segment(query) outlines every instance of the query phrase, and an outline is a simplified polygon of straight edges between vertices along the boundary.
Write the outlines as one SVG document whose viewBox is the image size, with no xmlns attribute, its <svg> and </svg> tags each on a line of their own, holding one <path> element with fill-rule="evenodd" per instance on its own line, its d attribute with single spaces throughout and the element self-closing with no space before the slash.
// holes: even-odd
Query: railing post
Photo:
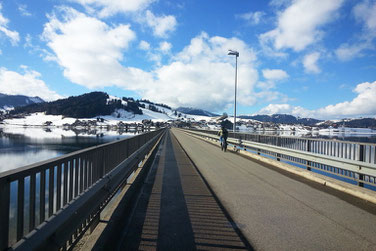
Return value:
<svg viewBox="0 0 376 251">
<path fill-rule="evenodd" d="M 310 140 L 306 140 L 306 150 L 307 152 L 311 152 L 311 142 Z M 306 167 L 308 171 L 311 171 L 311 161 L 306 161 Z"/>
<path fill-rule="evenodd" d="M 281 145 L 280 139 L 281 141 L 281 139 L 278 135 L 276 139 L 277 139 L 276 145 L 277 144 L 278 147 L 282 146 Z M 281 155 L 278 153 L 277 154 L 277 158 L 276 156 L 277 161 L 281 161 L 280 160 Z"/>
<path fill-rule="evenodd" d="M 5 179 L 0 179 L 0 199 L 1 203 L 0 210 L 0 250 L 5 250 L 8 248 L 9 238 L 9 218 L 10 196 L 10 183 Z"/>
<path fill-rule="evenodd" d="M 364 145 L 359 145 L 359 161 L 364 161 Z M 363 187 L 364 187 L 364 183 L 361 181 L 364 181 L 364 174 L 359 173 L 359 177 L 358 186 Z M 359 167 L 359 170 L 361 170 L 361 167 Z"/>
<path fill-rule="evenodd" d="M 103 147 L 102 152 L 102 159 L 101 164 L 102 162 L 102 168 L 99 170 L 101 170 L 101 174 L 100 178 L 104 177 L 104 176 L 106 173 L 105 169 L 106 170 L 105 166 L 106 164 L 105 147 L 104 149 Z"/>
</svg>

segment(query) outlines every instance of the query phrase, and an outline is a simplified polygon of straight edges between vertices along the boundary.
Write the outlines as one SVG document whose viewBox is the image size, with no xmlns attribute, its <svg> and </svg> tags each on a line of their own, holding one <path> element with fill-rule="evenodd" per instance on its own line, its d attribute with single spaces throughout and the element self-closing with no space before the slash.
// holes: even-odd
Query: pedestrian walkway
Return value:
<svg viewBox="0 0 376 251">
<path fill-rule="evenodd" d="M 152 167 L 136 206 L 130 224 L 125 230 L 117 246 L 119 250 L 201 250 L 252 249 L 234 228 L 233 225 L 223 211 L 181 147 L 174 136 L 169 131 L 161 144 L 162 151 L 159 159 Z"/>
<path fill-rule="evenodd" d="M 171 129 L 174 135 L 205 178 L 213 191 L 219 199 L 255 250 L 376 250 L 376 209 L 375 205 L 322 185 L 305 179 L 264 163 L 251 160 L 234 153 L 221 151 L 219 147 L 191 136 L 178 129 Z"/>
</svg>

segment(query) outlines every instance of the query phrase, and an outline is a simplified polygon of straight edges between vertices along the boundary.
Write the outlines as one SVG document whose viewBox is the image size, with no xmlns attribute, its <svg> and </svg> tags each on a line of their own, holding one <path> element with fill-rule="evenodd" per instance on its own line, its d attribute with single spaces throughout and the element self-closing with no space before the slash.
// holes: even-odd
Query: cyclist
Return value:
<svg viewBox="0 0 376 251">
<path fill-rule="evenodd" d="M 220 136 L 219 140 L 221 145 L 221 150 L 226 152 L 227 148 L 227 143 L 228 133 L 227 129 L 223 126 L 221 126 L 221 130 L 218 133 L 219 137 Z"/>
</svg>

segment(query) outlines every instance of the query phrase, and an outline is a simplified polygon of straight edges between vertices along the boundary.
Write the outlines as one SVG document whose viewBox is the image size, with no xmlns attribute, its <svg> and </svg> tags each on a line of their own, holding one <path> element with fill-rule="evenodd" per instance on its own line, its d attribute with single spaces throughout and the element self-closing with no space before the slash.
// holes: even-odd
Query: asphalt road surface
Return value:
<svg viewBox="0 0 376 251">
<path fill-rule="evenodd" d="M 376 250 L 376 206 L 351 196 L 293 175 L 285 173 L 271 166 L 253 161 L 233 153 L 228 152 L 224 153 L 218 147 L 188 135 L 176 129 L 171 130 L 188 155 L 205 179 L 231 217 L 254 249 L 259 250 Z"/>
<path fill-rule="evenodd" d="M 119 241 L 114 249 L 121 250 L 252 250 L 251 246 L 236 228 L 218 203 L 173 135 L 168 131 L 161 143 L 159 151 L 143 187 L 129 224 L 124 230 Z"/>
</svg>

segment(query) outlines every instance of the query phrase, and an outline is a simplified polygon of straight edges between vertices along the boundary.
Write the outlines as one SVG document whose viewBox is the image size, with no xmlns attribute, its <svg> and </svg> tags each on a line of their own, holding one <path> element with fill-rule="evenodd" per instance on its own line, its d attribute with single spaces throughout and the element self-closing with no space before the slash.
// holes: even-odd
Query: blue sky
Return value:
<svg viewBox="0 0 376 251">
<path fill-rule="evenodd" d="M 196 107 L 219 113 L 226 112 L 233 114 L 235 58 L 227 55 L 227 49 L 239 50 L 238 67 L 238 114 L 262 114 L 287 113 L 297 116 L 329 119 L 351 117 L 376 117 L 376 14 L 376 0 L 335 0 L 327 1 L 305 0 L 282 0 L 262 1 L 240 0 L 233 1 L 219 0 L 193 0 L 185 1 L 139 0 L 108 1 L 104 0 L 46 0 L 42 1 L 6 0 L 0 2 L 0 93 L 40 96 L 47 101 L 93 91 L 104 91 L 116 96 L 130 96 L 165 103 L 174 107 L 183 106 Z"/>
</svg>

